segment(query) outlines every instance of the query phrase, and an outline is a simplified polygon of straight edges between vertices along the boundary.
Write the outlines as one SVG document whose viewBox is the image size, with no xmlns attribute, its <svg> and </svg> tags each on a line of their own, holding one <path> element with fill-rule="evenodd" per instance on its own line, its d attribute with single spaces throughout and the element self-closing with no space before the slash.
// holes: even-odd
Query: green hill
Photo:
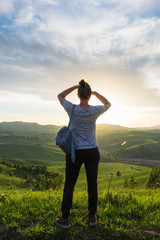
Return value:
<svg viewBox="0 0 160 240">
<path fill-rule="evenodd" d="M 5 159 L 14 163 L 18 163 L 18 161 L 25 164 L 41 164 L 53 166 L 55 161 L 64 161 L 64 155 L 62 151 L 56 146 L 55 142 L 55 138 L 56 134 L 60 128 L 60 126 L 44 125 L 40 125 L 36 123 L 12 122 L 2 122 L 0 125 L 0 157 Z M 101 154 L 102 161 L 106 162 L 110 161 L 119 162 L 128 162 L 133 163 L 133 159 L 143 159 L 143 165 L 147 165 L 152 166 L 160 164 L 160 131 L 157 130 L 158 126 L 151 128 L 144 128 L 147 130 L 143 131 L 139 129 L 128 128 L 116 125 L 102 124 L 97 125 L 97 134 L 98 142 Z M 142 164 L 142 161 L 139 161 L 138 164 Z"/>
<path fill-rule="evenodd" d="M 126 162 L 126 158 L 127 159 L 129 163 L 129 160 L 136 159 L 142 159 L 151 160 L 150 165 L 147 161 L 147 165 L 153 166 L 155 163 L 155 165 L 159 165 L 158 160 L 160 160 L 160 133 L 148 131 L 144 132 L 145 131 L 127 131 L 129 130 L 120 132 L 116 131 L 111 133 L 107 133 L 102 135 L 97 134 L 98 136 L 98 141 L 101 151 L 104 156 L 112 156 L 117 161 L 122 160 L 120 161 Z"/>
<path fill-rule="evenodd" d="M 35 144 L 31 145 L 27 144 L 26 145 L 22 144 L 0 144 L 0 151 L 2 158 L 13 163 L 17 163 L 20 161 L 25 164 L 38 164 L 49 165 L 53 165 L 52 162 L 53 161 L 63 160 L 63 156 L 64 157 L 62 152 L 60 149 L 49 146 L 43 146 L 39 144 Z"/>
<path fill-rule="evenodd" d="M 48 166 L 47 168 L 50 173 L 57 172 L 64 176 L 65 172 L 65 166 L 64 155 L 60 149 L 55 145 L 55 136 L 60 127 L 51 125 L 43 126 L 33 123 L 13 122 L 15 123 L 0 123 L 0 159 L 2 164 L 0 164 L 0 239 L 30 239 L 39 240 L 43 239 L 70 240 L 74 239 L 79 240 L 96 239 L 101 240 L 108 239 L 112 240 L 159 239 L 160 235 L 160 222 L 159 209 L 160 205 L 159 196 L 160 192 L 159 189 L 146 189 L 146 183 L 148 179 L 151 168 L 144 166 L 136 166 L 142 164 L 141 159 L 143 159 L 143 165 L 154 165 L 156 160 L 158 165 L 160 162 L 160 133 L 153 128 L 144 130 L 134 129 L 111 125 L 97 125 L 97 133 L 99 146 L 101 153 L 101 161 L 99 166 L 98 181 L 99 200 L 98 201 L 98 225 L 92 228 L 88 225 L 88 207 L 87 184 L 84 165 L 82 166 L 78 180 L 75 187 L 75 193 L 73 197 L 73 205 L 70 217 L 72 228 L 66 231 L 57 227 L 54 222 L 56 217 L 61 216 L 62 188 L 55 190 L 50 189 L 46 191 L 33 191 L 32 186 L 25 186 L 26 177 L 23 171 L 24 166 L 20 168 L 11 164 L 6 166 L 7 161 L 16 164 L 27 165 L 35 164 Z M 124 164 L 119 162 L 132 162 L 134 158 L 138 159 L 137 165 Z M 111 181 L 111 185 L 109 189 L 109 181 Z"/>
<path fill-rule="evenodd" d="M 10 190 L 14 190 L 18 188 L 22 190 L 23 192 L 22 183 L 24 182 L 24 178 L 17 176 L 13 175 L 12 177 L 9 175 L 15 172 L 15 169 L 12 167 L 7 166 L 2 164 L 0 164 L 0 191 L 4 190 L 6 191 Z"/>
<path fill-rule="evenodd" d="M 25 122 L 18 121 L 14 122 L 1 122 L 0 125 L 0 133 L 3 134 L 1 133 L 11 134 L 15 134 L 15 133 L 19 135 L 20 134 L 26 134 L 26 136 L 28 132 L 28 134 L 35 133 L 52 133 L 52 134 L 57 132 L 60 128 L 60 127 L 53 125 L 42 125 L 35 123 L 31 123 Z"/>
</svg>

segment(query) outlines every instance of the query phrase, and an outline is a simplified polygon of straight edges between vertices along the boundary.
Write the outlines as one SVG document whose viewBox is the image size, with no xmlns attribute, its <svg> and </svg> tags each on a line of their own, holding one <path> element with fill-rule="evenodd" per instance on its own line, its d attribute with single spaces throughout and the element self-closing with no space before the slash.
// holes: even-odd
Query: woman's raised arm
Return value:
<svg viewBox="0 0 160 240">
<path fill-rule="evenodd" d="M 58 96 L 57 96 L 61 104 L 63 104 L 63 102 L 66 96 L 72 92 L 73 90 L 78 89 L 79 85 L 74 85 L 76 86 L 73 86 L 65 90 L 58 94 Z"/>
<path fill-rule="evenodd" d="M 101 95 L 97 92 L 96 91 L 92 91 L 92 94 L 96 96 L 106 107 L 106 109 L 110 108 L 111 107 L 111 103 L 103 96 Z"/>
</svg>

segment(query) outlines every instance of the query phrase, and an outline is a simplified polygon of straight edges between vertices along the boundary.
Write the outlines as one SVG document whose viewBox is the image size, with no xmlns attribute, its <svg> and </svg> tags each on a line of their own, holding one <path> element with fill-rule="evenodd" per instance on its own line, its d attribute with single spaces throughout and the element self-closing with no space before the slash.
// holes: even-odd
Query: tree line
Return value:
<svg viewBox="0 0 160 240">
<path fill-rule="evenodd" d="M 25 186 L 31 186 L 33 190 L 39 190 L 56 189 L 60 188 L 62 186 L 64 177 L 57 172 L 50 172 L 47 170 L 47 166 L 41 165 L 26 165 L 14 164 L 10 162 L 8 162 L 4 160 L 0 160 L 0 164 L 7 165 L 5 166 L 11 167 L 16 169 L 17 170 L 9 173 L 9 174 L 11 177 L 16 174 L 22 172 L 25 179 Z M 0 167 L 0 174 L 2 170 Z"/>
</svg>

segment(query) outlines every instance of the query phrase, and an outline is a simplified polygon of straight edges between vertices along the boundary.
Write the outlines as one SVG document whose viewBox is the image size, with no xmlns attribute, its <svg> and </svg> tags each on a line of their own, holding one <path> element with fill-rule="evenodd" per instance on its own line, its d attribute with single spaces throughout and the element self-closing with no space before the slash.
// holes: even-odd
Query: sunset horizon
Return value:
<svg viewBox="0 0 160 240">
<path fill-rule="evenodd" d="M 117 124 L 107 123 L 103 123 L 103 122 L 101 123 L 97 123 L 96 126 L 107 126 L 105 125 L 109 126 L 126 128 L 131 129 L 141 129 L 145 128 L 145 129 L 149 128 L 148 129 L 152 128 L 154 129 L 158 128 L 159 131 L 160 127 L 160 123 L 159 125 L 141 126 L 128 126 Z M 18 123 L 29 124 L 36 124 L 42 126 L 53 126 L 58 127 L 67 126 L 68 124 L 68 122 L 67 122 L 64 124 L 59 124 L 61 125 L 50 123 L 43 123 L 31 121 L 25 122 L 27 121 L 16 120 L 14 121 L 1 121 L 0 124 L 6 123 L 9 124 L 16 123 L 20 124 Z"/>
</svg>

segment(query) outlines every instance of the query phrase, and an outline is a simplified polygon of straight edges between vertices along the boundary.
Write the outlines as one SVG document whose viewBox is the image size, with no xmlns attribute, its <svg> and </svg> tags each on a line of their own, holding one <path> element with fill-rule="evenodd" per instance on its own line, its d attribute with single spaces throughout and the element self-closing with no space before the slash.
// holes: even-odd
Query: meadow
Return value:
<svg viewBox="0 0 160 240">
<path fill-rule="evenodd" d="M 70 216 L 71 228 L 67 230 L 63 230 L 55 225 L 55 219 L 61 215 L 60 209 L 62 198 L 62 191 L 52 191 L 36 192 L 28 191 L 24 193 L 20 192 L 0 193 L 0 239 L 37 239 L 74 240 L 90 239 L 94 240 L 121 239 L 125 240 L 132 239 L 158 239 L 160 236 L 160 214 L 159 210 L 160 206 L 160 190 L 142 190 L 120 189 L 122 190 L 110 191 L 109 193 L 105 191 L 99 196 L 97 218 L 98 216 L 98 225 L 94 227 L 90 227 L 88 223 L 87 194 L 84 192 L 77 192 L 74 196 L 72 210 Z"/>
<path fill-rule="evenodd" d="M 35 190 L 32 186 L 25 185 L 26 179 L 24 172 L 15 167 L 18 163 L 20 166 L 37 165 L 47 166 L 49 173 L 58 173 L 65 176 L 65 156 L 55 144 L 55 135 L 59 127 L 53 126 L 44 126 L 18 122 L 9 124 L 7 123 L 0 124 L 0 232 L 0 240 L 13 239 L 30 239 L 39 240 L 43 239 L 66 240 L 123 240 L 160 239 L 160 188 L 147 188 L 147 183 L 152 167 L 160 165 L 159 139 L 160 134 L 158 129 L 140 130 L 128 129 L 118 126 L 98 126 L 98 130 L 97 134 L 101 153 L 101 160 L 99 165 L 98 184 L 99 197 L 97 214 L 98 220 L 98 225 L 94 227 L 90 227 L 88 223 L 87 184 L 84 166 L 82 166 L 78 180 L 76 184 L 73 200 L 73 205 L 70 217 L 72 227 L 67 230 L 63 230 L 55 225 L 55 219 L 61 215 L 61 205 L 63 190 L 63 186 L 42 191 Z M 9 162 L 11 166 L 3 164 L 1 162 Z M 120 145 L 126 140 L 126 145 Z M 148 152 L 148 158 L 145 156 Z"/>
<path fill-rule="evenodd" d="M 101 162 L 99 166 L 98 186 L 99 192 L 98 210 L 97 214 L 98 218 L 98 225 L 94 227 L 90 227 L 88 223 L 87 185 L 84 166 L 81 169 L 80 174 L 77 182 L 75 188 L 72 211 L 70 217 L 72 228 L 68 230 L 63 230 L 55 225 L 55 219 L 61 215 L 61 205 L 63 190 L 63 186 L 57 190 L 50 189 L 46 191 L 34 191 L 29 187 L 22 187 L 22 183 L 25 179 L 15 176 L 8 175 L 15 170 L 11 167 L 5 166 L 1 164 L 2 173 L 0 175 L 0 239 L 38 239 L 36 240 L 47 239 L 63 240 L 92 239 L 104 240 L 111 239 L 158 239 L 160 236 L 160 189 L 146 189 L 146 184 L 151 168 L 149 167 L 140 166 L 118 163 L 105 163 Z M 47 168 L 51 172 L 58 172 L 64 175 L 65 169 L 65 162 L 63 161 Z M 124 179 L 129 179 L 134 176 L 136 185 L 124 188 Z M 117 176 L 118 170 L 122 175 Z M 109 183 L 111 179 L 111 184 L 109 189 Z"/>
</svg>

